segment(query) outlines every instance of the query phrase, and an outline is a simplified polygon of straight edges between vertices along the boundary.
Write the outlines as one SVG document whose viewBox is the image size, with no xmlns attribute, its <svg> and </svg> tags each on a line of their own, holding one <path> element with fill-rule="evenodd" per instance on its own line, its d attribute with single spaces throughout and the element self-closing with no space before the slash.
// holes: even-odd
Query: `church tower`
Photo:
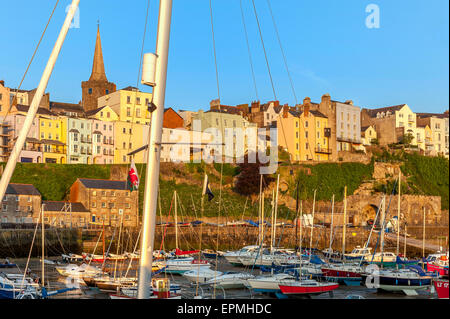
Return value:
<svg viewBox="0 0 450 319">
<path fill-rule="evenodd" d="M 93 63 L 92 72 L 89 81 L 82 82 L 82 106 L 85 112 L 97 109 L 98 107 L 98 98 L 107 95 L 116 91 L 116 86 L 114 83 L 108 82 L 105 71 L 101 44 L 100 31 L 98 25 L 96 44 Z"/>
</svg>

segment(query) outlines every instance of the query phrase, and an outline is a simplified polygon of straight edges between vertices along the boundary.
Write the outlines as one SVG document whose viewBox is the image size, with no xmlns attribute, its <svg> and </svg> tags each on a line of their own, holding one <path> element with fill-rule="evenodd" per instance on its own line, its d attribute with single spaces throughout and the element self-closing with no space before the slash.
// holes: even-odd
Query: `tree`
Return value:
<svg viewBox="0 0 450 319">
<path fill-rule="evenodd" d="M 236 192 L 242 195 L 249 195 L 258 194 L 260 189 L 260 181 L 261 177 L 259 168 L 263 166 L 257 158 L 256 163 L 248 163 L 248 155 L 246 155 L 244 159 L 244 163 L 239 164 L 240 169 L 240 173 L 237 178 L 237 181 L 235 187 Z M 263 191 L 273 181 L 272 177 L 268 175 L 263 175 Z"/>
<path fill-rule="evenodd" d="M 408 133 L 403 136 L 402 141 L 401 143 L 407 146 L 409 146 L 412 142 L 414 138 L 414 136 L 410 133 Z"/>
</svg>

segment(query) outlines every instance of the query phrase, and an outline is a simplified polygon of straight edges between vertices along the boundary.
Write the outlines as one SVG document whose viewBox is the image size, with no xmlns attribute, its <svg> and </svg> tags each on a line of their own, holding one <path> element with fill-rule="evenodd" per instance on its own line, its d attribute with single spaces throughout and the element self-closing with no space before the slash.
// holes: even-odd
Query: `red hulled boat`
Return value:
<svg viewBox="0 0 450 319">
<path fill-rule="evenodd" d="M 447 279 L 438 279 L 434 281 L 434 286 L 438 295 L 438 298 L 441 299 L 449 299 L 449 280 Z"/>
<path fill-rule="evenodd" d="M 290 283 L 285 285 L 279 285 L 281 292 L 285 295 L 292 296 L 299 295 L 297 296 L 304 295 L 316 295 L 332 291 L 338 288 L 340 284 L 332 283 L 321 283 L 314 280 L 302 280 L 304 281 Z"/>
</svg>

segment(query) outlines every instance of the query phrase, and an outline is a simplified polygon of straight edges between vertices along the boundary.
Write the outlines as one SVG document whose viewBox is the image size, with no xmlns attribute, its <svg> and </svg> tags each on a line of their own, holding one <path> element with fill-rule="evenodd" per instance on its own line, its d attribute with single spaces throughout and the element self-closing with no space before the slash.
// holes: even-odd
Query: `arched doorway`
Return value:
<svg viewBox="0 0 450 319">
<path fill-rule="evenodd" d="M 364 225 L 369 226 L 373 225 L 374 222 L 378 211 L 379 209 L 376 205 L 370 204 L 369 204 L 362 209 L 361 216 L 361 224 Z M 379 225 L 379 220 L 377 220 L 377 225 Z"/>
</svg>

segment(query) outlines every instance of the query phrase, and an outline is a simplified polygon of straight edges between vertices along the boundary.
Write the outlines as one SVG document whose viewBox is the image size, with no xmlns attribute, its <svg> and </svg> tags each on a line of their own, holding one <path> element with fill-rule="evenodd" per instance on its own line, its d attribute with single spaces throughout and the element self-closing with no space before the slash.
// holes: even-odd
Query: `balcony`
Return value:
<svg viewBox="0 0 450 319">
<path fill-rule="evenodd" d="M 342 137 L 338 137 L 337 140 L 339 142 L 345 142 L 355 144 L 361 144 L 363 143 L 359 140 L 345 137 L 340 136 Z"/>
<path fill-rule="evenodd" d="M 321 154 L 332 154 L 332 150 L 328 148 L 324 148 L 316 147 L 315 152 Z"/>
</svg>

